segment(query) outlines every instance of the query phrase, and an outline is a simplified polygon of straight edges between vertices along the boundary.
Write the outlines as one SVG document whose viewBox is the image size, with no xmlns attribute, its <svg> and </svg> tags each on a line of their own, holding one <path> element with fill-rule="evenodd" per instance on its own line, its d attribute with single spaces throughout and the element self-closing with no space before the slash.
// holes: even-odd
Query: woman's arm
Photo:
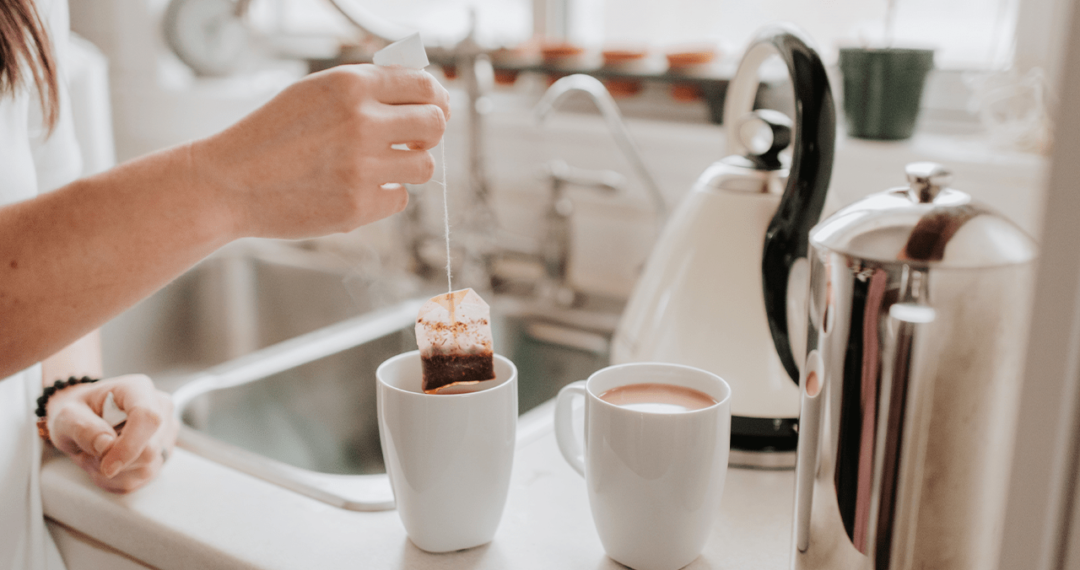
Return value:
<svg viewBox="0 0 1080 570">
<path fill-rule="evenodd" d="M 440 141 L 449 112 L 447 92 L 428 74 L 410 70 L 363 65 L 340 67 L 310 76 L 288 88 L 263 107 L 218 135 L 142 158 L 27 201 L 0 208 L 0 379 L 60 350 L 156 290 L 223 244 L 242 236 L 300 238 L 346 231 L 402 210 L 408 200 L 404 187 L 382 188 L 387 183 L 422 183 L 431 178 L 435 163 L 427 151 Z M 403 143 L 413 150 L 394 150 L 390 145 Z"/>
<path fill-rule="evenodd" d="M 42 362 L 42 380 L 44 385 L 51 385 L 55 380 L 68 378 L 72 376 L 80 377 L 87 376 L 100 379 L 103 375 L 103 366 L 100 331 L 96 329 L 43 361 Z"/>
</svg>

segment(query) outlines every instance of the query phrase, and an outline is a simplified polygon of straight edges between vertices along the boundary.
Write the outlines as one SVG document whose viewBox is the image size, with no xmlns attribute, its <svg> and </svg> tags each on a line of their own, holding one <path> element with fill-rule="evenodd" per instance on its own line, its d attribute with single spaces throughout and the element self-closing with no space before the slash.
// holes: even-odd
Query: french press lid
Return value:
<svg viewBox="0 0 1080 570">
<path fill-rule="evenodd" d="M 810 243 L 817 249 L 823 248 L 856 258 L 881 262 L 900 262 L 920 266 L 971 268 L 1018 264 L 1030 261 L 1037 255 L 1037 246 L 1032 238 L 1014 223 L 992 209 L 976 201 L 966 193 L 949 187 L 952 175 L 944 166 L 930 162 L 917 162 L 906 166 L 908 186 L 871 195 L 842 209 L 813 228 L 810 234 Z"/>
</svg>

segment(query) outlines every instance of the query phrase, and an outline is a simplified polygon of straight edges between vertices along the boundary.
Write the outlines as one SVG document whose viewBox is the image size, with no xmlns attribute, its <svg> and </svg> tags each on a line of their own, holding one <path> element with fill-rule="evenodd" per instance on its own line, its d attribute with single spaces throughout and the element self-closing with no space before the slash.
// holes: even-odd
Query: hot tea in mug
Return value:
<svg viewBox="0 0 1080 570">
<path fill-rule="evenodd" d="M 703 392 L 689 387 L 662 383 L 639 383 L 615 387 L 600 394 L 599 398 L 607 402 L 630 410 L 654 413 L 679 413 L 702 409 L 718 404 L 717 400 Z"/>
</svg>

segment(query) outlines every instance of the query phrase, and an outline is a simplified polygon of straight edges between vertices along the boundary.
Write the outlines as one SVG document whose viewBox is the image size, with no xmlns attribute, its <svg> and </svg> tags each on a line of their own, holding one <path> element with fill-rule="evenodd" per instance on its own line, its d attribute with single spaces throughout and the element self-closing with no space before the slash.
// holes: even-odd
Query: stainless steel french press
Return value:
<svg viewBox="0 0 1080 570">
<path fill-rule="evenodd" d="M 1021 376 L 1036 245 L 1020 228 L 962 192 L 948 187 L 950 175 L 941 165 L 917 162 L 906 167 L 909 186 L 874 194 L 838 212 L 811 230 L 807 356 L 800 374 L 801 398 L 792 568 L 799 570 L 985 569 L 994 567 L 1002 526 Z"/>
</svg>

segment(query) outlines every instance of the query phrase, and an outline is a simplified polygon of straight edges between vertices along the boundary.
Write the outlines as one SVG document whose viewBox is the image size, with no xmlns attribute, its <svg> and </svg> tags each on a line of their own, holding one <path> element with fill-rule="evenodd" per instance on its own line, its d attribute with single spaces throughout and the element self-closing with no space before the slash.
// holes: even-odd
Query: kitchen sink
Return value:
<svg viewBox="0 0 1080 570">
<path fill-rule="evenodd" d="M 393 500 L 382 459 L 375 406 L 375 369 L 387 358 L 416 348 L 413 328 L 418 311 L 428 294 L 377 306 L 380 301 L 361 298 L 346 291 L 347 266 L 301 252 L 256 248 L 211 258 L 106 329 L 106 358 L 121 346 L 128 351 L 111 362 L 124 362 L 131 370 L 110 369 L 110 373 L 136 371 L 139 365 L 152 373 L 166 389 L 171 389 L 182 424 L 179 445 L 199 455 L 342 508 L 357 510 L 393 509 Z M 545 405 L 566 384 L 583 378 L 607 364 L 609 343 L 620 307 L 610 304 L 590 309 L 566 309 L 533 299 L 495 295 L 491 300 L 495 350 L 515 362 L 519 370 L 519 443 L 551 419 Z M 131 345 L 141 342 L 146 352 L 132 354 Z"/>
</svg>

